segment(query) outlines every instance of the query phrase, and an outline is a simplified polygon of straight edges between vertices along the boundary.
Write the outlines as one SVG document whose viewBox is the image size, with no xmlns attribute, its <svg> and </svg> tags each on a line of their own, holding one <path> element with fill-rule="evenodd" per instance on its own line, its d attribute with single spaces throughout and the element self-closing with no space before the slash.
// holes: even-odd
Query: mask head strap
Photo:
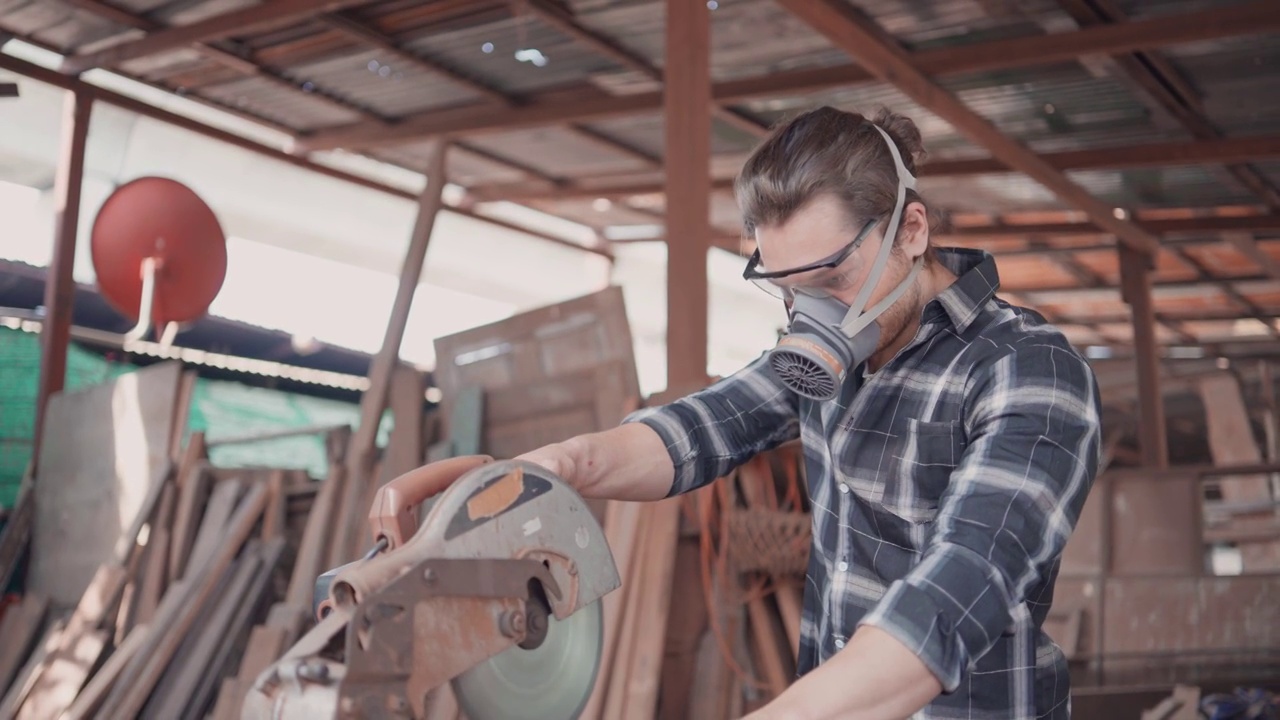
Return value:
<svg viewBox="0 0 1280 720">
<path fill-rule="evenodd" d="M 841 325 L 847 334 L 852 335 L 870 323 L 877 314 L 897 300 L 905 291 L 922 265 L 920 259 L 915 263 L 910 274 L 900 285 L 877 305 L 874 312 L 862 313 L 869 297 L 886 265 L 894 243 L 904 208 L 907 189 L 916 189 L 917 179 L 906 167 L 896 145 L 886 131 L 872 122 L 872 126 L 882 136 L 888 147 L 894 163 L 898 179 L 897 195 L 895 207 L 867 281 L 859 291 Z"/>
</svg>

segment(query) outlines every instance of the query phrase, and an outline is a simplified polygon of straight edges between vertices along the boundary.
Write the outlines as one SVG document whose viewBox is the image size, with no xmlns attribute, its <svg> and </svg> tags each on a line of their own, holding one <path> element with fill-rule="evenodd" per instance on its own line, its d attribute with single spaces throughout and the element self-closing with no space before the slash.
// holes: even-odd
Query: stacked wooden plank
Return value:
<svg viewBox="0 0 1280 720">
<path fill-rule="evenodd" d="M 194 434 L 178 466 L 149 489 L 140 514 L 120 538 L 124 552 L 99 567 L 79 601 L 68 614 L 51 622 L 38 643 L 21 642 L 28 655 L 0 702 L 0 718 L 165 718 L 214 716 L 235 718 L 248 682 L 300 632 L 310 611 L 310 590 L 319 571 L 304 531 L 317 514 L 312 512 L 319 484 L 300 471 L 214 468 L 207 462 L 202 435 Z M 30 632 L 39 627 L 47 599 L 29 593 L 12 622 Z M 8 681 L 13 663 L 6 651 L 4 669 Z"/>
<path fill-rule="evenodd" d="M 731 475 L 685 497 L 652 503 L 607 503 L 605 529 L 624 585 L 605 599 L 605 640 L 599 680 L 582 718 L 589 720 L 624 718 L 730 718 L 759 707 L 783 691 L 793 679 L 798 646 L 803 575 L 808 553 L 808 511 L 804 505 L 799 453 L 791 445 L 756 457 Z M 736 528 L 764 517 L 754 539 L 746 538 Z"/>
<path fill-rule="evenodd" d="M 185 425 L 193 376 L 176 363 L 149 367 L 92 388 L 55 395 L 50 405 L 45 443 L 36 476 L 28 479 L 26 496 L 39 499 L 23 511 L 36 522 L 10 523 L 0 547 L 30 549 L 26 596 L 5 611 L 0 627 L 0 719 L 236 717 L 252 680 L 310 625 L 315 582 L 335 553 L 334 522 L 353 434 L 348 426 L 277 431 L 210 442 L 249 442 L 292 434 L 321 434 L 327 447 L 328 473 L 322 482 L 296 469 L 219 467 L 211 464 L 203 433 L 187 433 Z M 422 461 L 423 397 L 420 375 L 413 395 L 394 401 L 397 425 L 391 444 L 371 465 L 413 467 Z M 19 553 L 5 551 L 6 576 Z M 368 525 L 359 515 L 351 522 Z"/>
</svg>

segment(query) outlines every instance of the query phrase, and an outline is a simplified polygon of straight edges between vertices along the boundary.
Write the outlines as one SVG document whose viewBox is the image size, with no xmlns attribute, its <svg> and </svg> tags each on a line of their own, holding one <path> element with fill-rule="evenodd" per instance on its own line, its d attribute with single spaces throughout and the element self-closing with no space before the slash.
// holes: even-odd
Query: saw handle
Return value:
<svg viewBox="0 0 1280 720">
<path fill-rule="evenodd" d="M 476 468 L 494 461 L 493 457 L 486 455 L 469 455 L 433 462 L 403 474 L 378 489 L 371 507 L 369 517 L 374 543 L 385 540 L 387 552 L 399 547 L 416 532 L 418 525 L 417 508 L 422 502 L 446 489 L 461 476 Z"/>
</svg>

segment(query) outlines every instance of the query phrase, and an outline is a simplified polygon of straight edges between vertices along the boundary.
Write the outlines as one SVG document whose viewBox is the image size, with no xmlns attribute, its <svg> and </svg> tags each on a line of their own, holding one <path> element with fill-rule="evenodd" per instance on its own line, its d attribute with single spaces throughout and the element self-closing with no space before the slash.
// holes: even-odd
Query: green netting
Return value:
<svg viewBox="0 0 1280 720">
<path fill-rule="evenodd" d="M 280 429 L 345 424 L 355 428 L 359 423 L 360 408 L 356 404 L 265 389 L 233 382 L 202 379 L 196 384 L 188 426 L 188 432 L 204 431 L 208 440 L 215 441 L 220 437 L 248 435 Z M 317 434 L 296 437 L 210 447 L 210 460 L 218 466 L 229 467 L 257 466 L 305 469 L 315 477 L 324 477 L 327 467 L 323 437 Z M 385 446 L 391 425 L 391 414 L 386 412 L 379 429 L 378 445 Z"/>
<path fill-rule="evenodd" d="M 40 361 L 40 344 L 38 335 L 0 326 L 0 505 L 11 508 L 30 458 Z M 99 383 L 131 370 L 132 366 L 113 362 L 73 344 L 68 348 L 66 388 L 74 389 Z"/>
<path fill-rule="evenodd" d="M 339 424 L 358 425 L 360 408 L 357 404 L 255 387 L 234 382 L 200 378 L 195 385 L 188 422 L 188 432 L 203 431 L 208 439 L 290 428 Z M 40 354 L 39 335 L 0 327 L 0 505 L 11 507 L 30 458 Z M 261 466 L 304 469 L 319 478 L 327 472 L 322 436 L 314 435 L 210 448 L 210 459 L 217 465 L 230 467 Z M 101 382 L 136 369 L 132 364 L 113 362 L 73 344 L 68 349 L 67 388 L 73 389 Z M 378 445 L 385 446 L 391 425 L 391 413 L 386 412 L 379 427 Z"/>
</svg>

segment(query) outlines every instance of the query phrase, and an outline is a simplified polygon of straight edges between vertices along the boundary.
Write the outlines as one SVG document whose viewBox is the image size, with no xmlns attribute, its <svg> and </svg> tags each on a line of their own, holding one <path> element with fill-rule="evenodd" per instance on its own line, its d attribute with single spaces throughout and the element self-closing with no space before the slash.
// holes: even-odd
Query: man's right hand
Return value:
<svg viewBox="0 0 1280 720">
<path fill-rule="evenodd" d="M 518 460 L 527 461 L 545 468 L 572 486 L 577 487 L 574 476 L 575 462 L 565 443 L 553 443 L 523 454 L 514 459 Z"/>
<path fill-rule="evenodd" d="M 605 431 L 576 436 L 561 442 L 543 446 L 514 458 L 540 465 L 562 479 L 584 497 L 638 501 L 662 499 L 670 489 L 674 476 L 674 466 L 665 445 L 657 433 L 644 424 L 632 422 Z"/>
</svg>

